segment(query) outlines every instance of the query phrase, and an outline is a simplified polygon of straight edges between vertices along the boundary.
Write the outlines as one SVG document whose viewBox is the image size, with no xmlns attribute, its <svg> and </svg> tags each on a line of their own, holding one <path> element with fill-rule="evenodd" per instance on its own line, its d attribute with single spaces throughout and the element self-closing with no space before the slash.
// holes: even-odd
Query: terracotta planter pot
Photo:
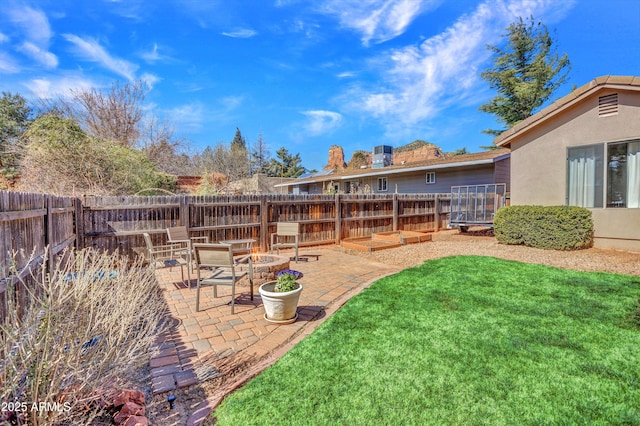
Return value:
<svg viewBox="0 0 640 426">
<path fill-rule="evenodd" d="M 265 319 L 273 323 L 286 324 L 295 322 L 297 318 L 297 307 L 300 295 L 303 287 L 300 283 L 296 283 L 299 287 L 289 292 L 274 292 L 273 290 L 277 281 L 269 281 L 259 286 L 259 292 L 261 296 L 265 310 Z"/>
</svg>

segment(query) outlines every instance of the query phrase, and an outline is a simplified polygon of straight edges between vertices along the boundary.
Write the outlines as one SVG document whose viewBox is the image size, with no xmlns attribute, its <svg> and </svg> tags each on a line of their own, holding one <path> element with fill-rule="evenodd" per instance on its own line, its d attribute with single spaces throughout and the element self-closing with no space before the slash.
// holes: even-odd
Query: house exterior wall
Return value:
<svg viewBox="0 0 640 426">
<path fill-rule="evenodd" d="M 352 182 L 362 189 L 366 186 L 374 193 L 448 193 L 453 185 L 469 185 L 499 183 L 509 183 L 508 164 L 508 158 L 497 163 L 482 165 L 444 169 L 429 170 L 435 173 L 435 183 L 426 183 L 426 171 L 422 171 L 402 173 L 384 174 L 384 168 L 375 170 L 383 173 L 373 176 L 363 176 L 356 178 L 340 180 L 328 180 L 323 183 L 302 184 L 297 186 L 299 193 L 318 194 L 322 193 L 323 187 L 329 187 L 336 184 L 341 192 L 349 193 Z M 387 191 L 378 191 L 378 178 L 387 178 Z M 496 170 L 498 163 L 500 170 Z"/>
<path fill-rule="evenodd" d="M 636 91 L 613 90 L 608 88 L 596 92 L 544 122 L 532 127 L 529 131 L 511 141 L 511 160 L 512 164 L 511 185 L 511 205 L 567 205 L 567 148 L 640 138 L 640 93 Z M 640 208 L 592 208 L 595 229 L 594 236 L 594 246 L 640 251 Z M 610 116 L 598 116 L 598 98 L 613 93 L 618 93 L 618 113 Z"/>
<path fill-rule="evenodd" d="M 393 174 L 387 175 L 387 191 L 377 191 L 377 177 L 371 177 L 373 180 L 370 184 L 375 193 L 392 193 L 396 192 L 396 187 L 398 193 L 448 193 L 453 185 L 469 185 L 493 183 L 493 165 L 448 170 L 442 169 L 432 170 L 435 174 L 435 183 L 431 184 L 426 184 L 426 171 L 403 174 Z"/>
<path fill-rule="evenodd" d="M 492 183 L 506 183 L 506 191 L 509 192 L 510 190 L 510 169 L 511 171 L 510 163 L 511 165 L 510 157 L 507 158 L 499 161 L 498 160 L 495 164 L 493 181 Z"/>
</svg>

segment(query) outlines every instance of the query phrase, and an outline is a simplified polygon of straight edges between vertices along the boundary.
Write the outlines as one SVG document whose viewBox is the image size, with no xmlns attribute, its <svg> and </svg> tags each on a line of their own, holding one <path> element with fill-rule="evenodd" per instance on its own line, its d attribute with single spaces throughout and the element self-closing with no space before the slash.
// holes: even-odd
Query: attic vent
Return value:
<svg viewBox="0 0 640 426">
<path fill-rule="evenodd" d="M 598 111 L 600 116 L 606 116 L 616 114 L 618 113 L 618 93 L 608 95 L 599 97 L 599 107 Z"/>
</svg>

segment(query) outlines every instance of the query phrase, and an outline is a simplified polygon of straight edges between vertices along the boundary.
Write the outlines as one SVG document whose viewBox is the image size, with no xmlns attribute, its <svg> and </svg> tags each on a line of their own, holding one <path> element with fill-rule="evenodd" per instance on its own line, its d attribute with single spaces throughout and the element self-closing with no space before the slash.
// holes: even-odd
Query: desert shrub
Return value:
<svg viewBox="0 0 640 426">
<path fill-rule="evenodd" d="M 494 220 L 494 232 L 498 241 L 505 244 L 520 245 L 525 245 L 538 248 L 564 250 L 582 249 L 590 246 L 592 242 L 593 224 L 591 212 L 586 208 L 571 206 L 511 206 L 502 208 L 496 212 Z"/>
<path fill-rule="evenodd" d="M 109 393 L 128 385 L 127 378 L 137 377 L 139 368 L 149 359 L 149 349 L 155 338 L 165 328 L 166 309 L 156 278 L 150 269 L 139 264 L 127 265 L 127 259 L 88 249 L 64 256 L 68 261 L 59 262 L 49 274 L 42 273 L 32 277 L 35 284 L 20 283 L 28 292 L 27 303 L 19 307 L 15 305 L 15 285 L 9 285 L 7 317 L 0 319 L 0 401 L 22 404 L 20 412 L 2 414 L 22 418 L 13 420 L 25 424 L 90 424 L 92 419 L 101 413 L 100 400 Z M 50 405 L 45 409 L 33 409 L 32 403 Z"/>
<path fill-rule="evenodd" d="M 72 119 L 65 119 L 49 114 L 36 119 L 25 134 L 26 142 L 26 151 L 21 163 L 21 171 L 20 188 L 27 191 L 48 193 L 58 195 L 69 195 L 73 193 L 81 193 L 99 195 L 121 195 L 134 194 L 147 188 L 158 188 L 175 192 L 177 178 L 157 171 L 154 165 L 143 152 L 118 144 L 113 141 L 89 136 Z"/>
</svg>

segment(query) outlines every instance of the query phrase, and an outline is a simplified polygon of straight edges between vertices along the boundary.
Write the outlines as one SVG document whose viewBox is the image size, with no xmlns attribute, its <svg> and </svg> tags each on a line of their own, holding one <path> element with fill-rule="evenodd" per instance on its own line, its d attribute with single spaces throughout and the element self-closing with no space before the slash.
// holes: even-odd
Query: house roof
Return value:
<svg viewBox="0 0 640 426">
<path fill-rule="evenodd" d="M 582 101 L 586 98 L 601 90 L 606 89 L 629 90 L 640 91 L 640 77 L 628 76 L 609 76 L 599 77 L 584 85 L 574 90 L 567 95 L 557 100 L 552 104 L 535 114 L 531 116 L 507 130 L 494 139 L 494 143 L 498 146 L 505 147 L 509 147 L 513 139 L 527 132 L 537 125 L 542 123 L 568 108 Z"/>
<path fill-rule="evenodd" d="M 493 163 L 506 158 L 510 156 L 510 150 L 506 149 L 497 149 L 489 151 L 477 153 L 458 155 L 450 157 L 439 158 L 397 165 L 393 165 L 381 168 L 371 168 L 352 170 L 346 170 L 325 175 L 300 178 L 294 181 L 274 186 L 291 186 L 319 182 L 347 180 L 371 176 L 384 176 L 392 174 L 405 173 L 410 172 L 462 167 Z"/>
</svg>

